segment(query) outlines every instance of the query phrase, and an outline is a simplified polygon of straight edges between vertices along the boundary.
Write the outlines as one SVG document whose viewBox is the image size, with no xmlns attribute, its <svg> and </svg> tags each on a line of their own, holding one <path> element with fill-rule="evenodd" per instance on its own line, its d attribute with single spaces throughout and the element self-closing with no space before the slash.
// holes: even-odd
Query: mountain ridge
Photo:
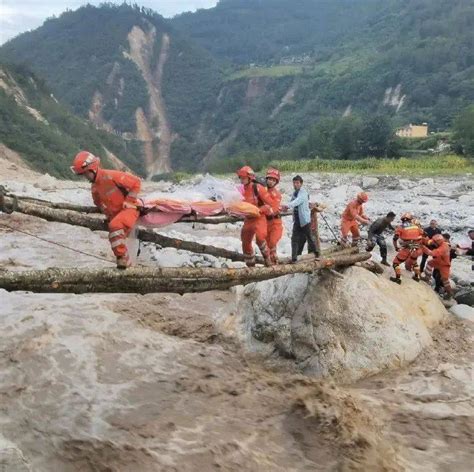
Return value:
<svg viewBox="0 0 474 472">
<path fill-rule="evenodd" d="M 216 7 L 182 15 L 168 21 L 149 9 L 124 5 L 87 6 L 48 21 L 38 29 L 15 38 L 0 48 L 0 58 L 25 63 L 46 80 L 56 96 L 80 116 L 90 119 L 96 126 L 142 142 L 142 157 L 148 176 L 172 170 L 209 170 L 224 168 L 230 157 L 255 152 L 285 149 L 307 134 L 314 124 L 326 117 L 386 115 L 394 127 L 411 122 L 429 122 L 433 128 L 445 130 L 451 126 L 454 115 L 474 100 L 474 34 L 469 26 L 474 20 L 474 4 L 467 0 L 453 0 L 448 9 L 442 0 L 302 0 L 296 3 L 289 0 L 221 0 Z"/>
</svg>

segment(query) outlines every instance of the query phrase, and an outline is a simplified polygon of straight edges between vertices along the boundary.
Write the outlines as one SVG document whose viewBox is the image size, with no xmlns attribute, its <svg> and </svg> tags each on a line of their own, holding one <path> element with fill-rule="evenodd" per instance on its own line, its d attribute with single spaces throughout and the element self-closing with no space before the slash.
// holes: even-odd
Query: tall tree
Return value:
<svg viewBox="0 0 474 472">
<path fill-rule="evenodd" d="M 461 112 L 456 118 L 454 126 L 455 138 L 460 144 L 464 153 L 469 156 L 474 156 L 474 105 L 471 105 Z"/>
</svg>

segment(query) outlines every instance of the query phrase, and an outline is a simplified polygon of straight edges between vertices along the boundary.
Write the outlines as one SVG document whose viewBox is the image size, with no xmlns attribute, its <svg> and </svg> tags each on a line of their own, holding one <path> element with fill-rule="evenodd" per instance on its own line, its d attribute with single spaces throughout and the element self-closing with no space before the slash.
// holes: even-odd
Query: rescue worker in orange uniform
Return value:
<svg viewBox="0 0 474 472">
<path fill-rule="evenodd" d="M 248 166 L 243 166 L 237 173 L 240 180 L 243 185 L 243 196 L 245 201 L 258 207 L 260 211 L 260 217 L 245 217 L 244 224 L 241 233 L 242 246 L 245 263 L 249 267 L 254 267 L 256 263 L 253 244 L 254 237 L 264 259 L 266 267 L 272 265 L 269 249 L 266 241 L 267 237 L 267 216 L 273 215 L 272 204 L 272 200 L 268 193 L 266 187 L 256 181 L 254 172 L 252 168 Z"/>
<path fill-rule="evenodd" d="M 271 207 L 273 211 L 273 214 L 266 216 L 267 222 L 267 237 L 266 239 L 270 254 L 271 262 L 274 264 L 278 264 L 277 248 L 278 243 L 281 239 L 283 234 L 283 225 L 281 215 L 280 213 L 282 196 L 280 192 L 277 188 L 281 178 L 280 173 L 278 170 L 271 168 L 267 170 L 266 181 L 268 194 L 271 200 Z"/>
<path fill-rule="evenodd" d="M 436 248 L 432 250 L 425 244 L 422 249 L 424 254 L 431 257 L 425 268 L 425 281 L 430 282 L 433 274 L 433 270 L 438 270 L 447 299 L 452 298 L 452 288 L 449 279 L 451 267 L 451 247 L 442 234 L 435 234 L 429 242 L 436 246 Z"/>
<path fill-rule="evenodd" d="M 357 198 L 349 203 L 343 213 L 342 216 L 341 226 L 342 242 L 345 246 L 348 242 L 348 236 L 350 232 L 352 235 L 352 246 L 357 246 L 360 239 L 360 235 L 359 224 L 367 225 L 370 221 L 369 218 L 364 214 L 363 204 L 367 202 L 369 198 L 366 192 L 362 192 L 357 195 Z"/>
<path fill-rule="evenodd" d="M 414 275 L 413 279 L 420 282 L 420 268 L 418 264 L 418 259 L 423 253 L 422 245 L 424 241 L 424 231 L 416 222 L 411 213 L 404 213 L 401 217 L 402 224 L 396 228 L 393 240 L 393 244 L 397 254 L 393 261 L 393 266 L 395 273 L 395 277 L 391 277 L 391 281 L 401 284 L 401 269 L 400 265 L 404 263 L 407 270 L 414 271 Z"/>
<path fill-rule="evenodd" d="M 86 151 L 81 151 L 75 157 L 71 170 L 77 175 L 82 175 L 92 183 L 91 190 L 94 203 L 107 217 L 110 243 L 117 260 L 117 268 L 126 269 L 131 263 L 126 244 L 126 239 L 135 225 L 140 215 L 138 207 L 138 194 L 141 188 L 141 179 L 129 173 L 118 171 L 101 169 L 100 164 L 100 158 Z"/>
</svg>

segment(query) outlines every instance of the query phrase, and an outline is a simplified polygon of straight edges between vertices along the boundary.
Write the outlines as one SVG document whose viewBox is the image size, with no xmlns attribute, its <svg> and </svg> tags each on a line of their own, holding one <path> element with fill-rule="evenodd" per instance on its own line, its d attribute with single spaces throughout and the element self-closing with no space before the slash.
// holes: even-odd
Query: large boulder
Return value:
<svg viewBox="0 0 474 472">
<path fill-rule="evenodd" d="M 375 177 L 365 176 L 362 180 L 362 187 L 365 189 L 370 189 L 376 187 L 379 183 L 379 179 Z"/>
<path fill-rule="evenodd" d="M 345 271 L 343 279 L 330 273 L 322 276 L 302 275 L 288 276 L 277 280 L 250 285 L 242 292 L 241 307 L 242 335 L 246 346 L 249 350 L 271 356 L 276 353 L 286 358 L 293 359 L 306 374 L 322 377 L 331 376 L 348 381 L 371 375 L 391 367 L 398 367 L 414 360 L 424 347 L 432 342 L 429 329 L 439 323 L 448 313 L 434 292 L 425 284 L 415 282 L 407 278 L 401 287 L 360 267 L 352 267 Z"/>
</svg>

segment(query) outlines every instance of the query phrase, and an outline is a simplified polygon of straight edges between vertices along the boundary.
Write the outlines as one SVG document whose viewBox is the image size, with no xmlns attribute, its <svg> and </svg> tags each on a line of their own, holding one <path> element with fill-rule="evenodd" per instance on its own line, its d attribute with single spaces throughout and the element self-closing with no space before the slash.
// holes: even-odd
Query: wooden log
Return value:
<svg viewBox="0 0 474 472">
<path fill-rule="evenodd" d="M 35 204 L 24 200 L 18 200 L 16 211 L 32 216 L 38 217 L 48 221 L 57 222 L 89 228 L 94 231 L 108 231 L 107 225 L 104 215 L 86 214 L 70 210 L 52 208 L 48 206 Z M 153 243 L 165 248 L 167 247 L 184 250 L 200 254 L 206 254 L 239 262 L 244 262 L 243 254 L 225 249 L 170 237 L 160 234 L 152 230 L 148 229 L 139 228 L 137 236 L 141 241 Z M 12 206 L 14 202 L 12 197 L 5 197 L 5 205 Z M 263 258 L 257 256 L 257 263 L 263 264 Z"/>
<path fill-rule="evenodd" d="M 38 293 L 138 293 L 142 294 L 165 292 L 182 294 L 227 289 L 233 286 L 242 285 L 276 278 L 287 275 L 298 273 L 311 273 L 323 269 L 330 269 L 346 267 L 368 259 L 371 254 L 363 253 L 359 254 L 339 256 L 324 260 L 270 267 L 238 269 L 186 268 L 170 268 L 154 269 L 134 268 L 123 271 L 116 269 L 94 269 L 90 270 L 76 269 L 53 269 L 34 271 L 12 272 L 8 271 L 0 272 L 0 288 L 10 291 L 28 291 Z"/>
<path fill-rule="evenodd" d="M 46 200 L 30 197 L 20 196 L 16 196 L 13 194 L 8 194 L 6 195 L 13 198 L 17 197 L 18 201 L 22 201 L 33 204 L 46 206 L 50 208 L 76 211 L 78 212 L 91 214 L 92 213 L 100 213 L 100 210 L 96 206 L 92 206 L 80 205 L 62 202 L 53 202 Z"/>
<path fill-rule="evenodd" d="M 18 200 L 17 211 L 28 215 L 38 217 L 48 221 L 57 222 L 89 228 L 94 231 L 108 231 L 107 223 L 104 216 L 85 214 L 75 211 L 52 208 L 48 206 L 34 204 L 23 200 Z M 152 230 L 140 228 L 138 231 L 137 236 L 141 241 L 153 243 L 163 247 L 169 247 L 188 251 L 200 254 L 207 254 L 235 261 L 244 262 L 243 254 L 225 249 L 170 237 L 157 233 Z M 13 199 L 9 197 L 5 197 L 5 202 L 8 206 L 13 204 Z M 263 263 L 263 258 L 257 258 L 257 263 Z"/>
<path fill-rule="evenodd" d="M 355 264 L 378 275 L 383 274 L 384 272 L 384 268 L 382 265 L 375 261 L 372 260 L 368 260 L 363 262 Z"/>
<path fill-rule="evenodd" d="M 311 211 L 311 233 L 315 243 L 317 249 L 320 254 L 321 252 L 321 244 L 319 231 L 318 216 L 318 212 L 317 208 L 312 208 Z"/>
</svg>

